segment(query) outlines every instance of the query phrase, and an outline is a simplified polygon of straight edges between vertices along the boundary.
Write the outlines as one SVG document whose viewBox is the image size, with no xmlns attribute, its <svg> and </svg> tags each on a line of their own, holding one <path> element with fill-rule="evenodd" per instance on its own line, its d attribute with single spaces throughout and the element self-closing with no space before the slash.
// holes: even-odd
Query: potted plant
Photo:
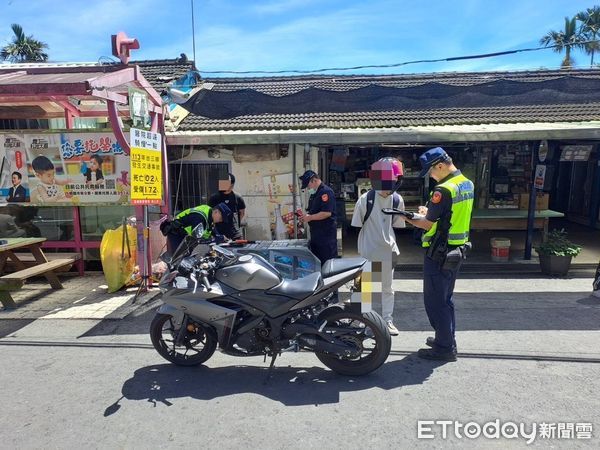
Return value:
<svg viewBox="0 0 600 450">
<path fill-rule="evenodd" d="M 571 242 L 567 237 L 567 232 L 563 229 L 557 230 L 555 229 L 548 233 L 547 240 L 535 248 L 538 254 L 542 272 L 549 275 L 564 276 L 568 273 L 572 258 L 577 256 L 581 252 L 582 247 Z"/>
</svg>

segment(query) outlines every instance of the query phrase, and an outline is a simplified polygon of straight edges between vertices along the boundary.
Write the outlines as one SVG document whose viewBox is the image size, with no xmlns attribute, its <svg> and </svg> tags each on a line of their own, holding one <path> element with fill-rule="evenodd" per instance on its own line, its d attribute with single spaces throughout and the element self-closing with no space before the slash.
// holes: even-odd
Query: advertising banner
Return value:
<svg viewBox="0 0 600 450">
<path fill-rule="evenodd" d="M 546 175 L 546 165 L 538 164 L 537 166 L 536 164 L 535 177 L 534 184 L 536 189 L 541 190 L 545 189 L 544 188 L 545 181 Z"/>
<path fill-rule="evenodd" d="M 131 198 L 132 204 L 137 205 L 162 204 L 162 172 L 161 149 L 161 134 L 137 129 L 131 129 L 130 133 L 131 161 L 131 175 L 132 183 Z"/>
<path fill-rule="evenodd" d="M 130 179 L 129 181 L 130 160 L 112 133 L 40 133 L 38 134 L 0 134 L 0 157 L 2 161 L 0 175 L 0 193 L 6 202 L 28 203 L 32 205 L 95 205 L 130 204 Z"/>
<path fill-rule="evenodd" d="M 15 134 L 0 134 L 0 202 L 19 203 L 29 202 L 29 187 L 24 136 Z"/>
</svg>

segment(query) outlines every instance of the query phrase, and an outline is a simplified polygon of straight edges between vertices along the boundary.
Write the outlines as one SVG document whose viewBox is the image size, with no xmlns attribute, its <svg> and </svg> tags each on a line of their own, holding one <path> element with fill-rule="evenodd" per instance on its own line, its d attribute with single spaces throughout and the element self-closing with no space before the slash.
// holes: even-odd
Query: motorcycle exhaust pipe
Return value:
<svg viewBox="0 0 600 450">
<path fill-rule="evenodd" d="M 287 339 L 291 339 L 298 335 L 303 334 L 318 334 L 318 329 L 312 326 L 299 323 L 290 324 L 285 326 L 283 330 L 283 336 Z"/>
</svg>

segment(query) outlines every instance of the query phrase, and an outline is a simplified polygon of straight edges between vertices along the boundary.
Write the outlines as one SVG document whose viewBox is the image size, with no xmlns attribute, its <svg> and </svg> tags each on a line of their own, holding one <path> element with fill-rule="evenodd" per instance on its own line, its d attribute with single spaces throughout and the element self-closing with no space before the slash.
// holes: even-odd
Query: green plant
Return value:
<svg viewBox="0 0 600 450">
<path fill-rule="evenodd" d="M 582 248 L 581 246 L 573 243 L 567 237 L 567 232 L 563 229 L 558 230 L 556 229 L 548 233 L 547 240 L 536 247 L 537 253 L 541 255 L 566 256 L 576 257 L 581 252 Z"/>
</svg>

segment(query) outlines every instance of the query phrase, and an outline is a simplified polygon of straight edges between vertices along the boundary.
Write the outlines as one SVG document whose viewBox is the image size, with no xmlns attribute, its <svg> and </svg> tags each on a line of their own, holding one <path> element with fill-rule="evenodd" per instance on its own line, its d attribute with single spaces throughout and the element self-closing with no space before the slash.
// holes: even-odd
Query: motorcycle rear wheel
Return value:
<svg viewBox="0 0 600 450">
<path fill-rule="evenodd" d="M 377 369 L 386 361 L 391 349 L 391 336 L 383 319 L 379 314 L 372 312 L 361 314 L 344 311 L 332 314 L 327 317 L 328 322 L 326 326 L 356 328 L 362 331 L 356 337 L 356 342 L 360 344 L 362 351 L 360 356 L 353 359 L 341 358 L 331 354 L 316 352 L 317 358 L 326 366 L 338 374 L 350 376 L 358 376 L 365 375 Z M 371 342 L 371 345 L 365 346 L 365 341 Z M 366 350 L 370 350 L 367 355 L 363 355 Z"/>
<path fill-rule="evenodd" d="M 150 326 L 150 335 L 154 347 L 161 356 L 167 360 L 175 364 L 185 366 L 192 366 L 201 364 L 207 361 L 214 353 L 217 346 L 217 339 L 214 332 L 193 321 L 189 321 L 195 331 L 185 331 L 184 345 L 175 345 L 175 338 L 179 331 L 175 326 L 172 316 L 167 314 L 156 314 Z"/>
</svg>

